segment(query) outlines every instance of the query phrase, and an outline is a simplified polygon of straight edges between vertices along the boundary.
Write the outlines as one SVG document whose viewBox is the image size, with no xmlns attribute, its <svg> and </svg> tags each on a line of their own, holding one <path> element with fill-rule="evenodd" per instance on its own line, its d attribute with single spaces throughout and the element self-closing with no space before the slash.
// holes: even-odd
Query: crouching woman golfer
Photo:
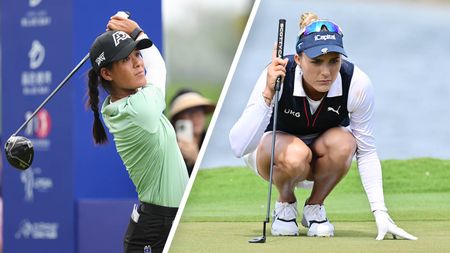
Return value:
<svg viewBox="0 0 450 253">
<path fill-rule="evenodd" d="M 98 86 L 101 85 L 109 94 L 104 101 L 101 110 L 102 117 L 109 130 L 113 135 L 117 150 L 135 186 L 141 205 L 133 211 L 129 225 L 125 236 L 124 245 L 125 252 L 162 252 L 166 240 L 186 186 L 188 178 L 184 161 L 177 144 L 175 132 L 169 120 L 164 116 L 163 111 L 165 107 L 165 79 L 166 72 L 164 60 L 157 49 L 134 21 L 117 16 L 113 16 L 108 24 L 108 31 L 97 37 L 90 50 L 90 57 L 92 68 L 89 72 L 89 99 L 88 103 L 94 114 L 93 133 L 95 143 L 101 144 L 107 142 L 107 137 L 101 121 L 98 105 L 99 101 L 99 93 Z"/>
<path fill-rule="evenodd" d="M 306 227 L 308 236 L 334 236 L 334 228 L 326 216 L 324 201 L 331 191 L 348 172 L 355 152 L 361 179 L 377 224 L 378 232 L 377 240 L 382 240 L 387 232 L 409 239 L 418 239 L 395 225 L 387 212 L 383 196 L 381 168 L 375 145 L 373 130 L 374 96 L 370 80 L 357 66 L 343 59 L 341 55 L 346 56 L 343 46 L 341 29 L 333 22 L 319 19 L 315 14 L 306 13 L 301 16 L 299 37 L 296 46 L 296 54 L 283 59 L 277 58 L 275 48 L 273 52 L 272 61 L 259 77 L 245 110 L 230 132 L 230 140 L 233 151 L 239 157 L 243 156 L 249 166 L 255 169 L 262 178 L 268 181 L 272 146 L 271 141 L 272 137 L 274 84 L 277 76 L 282 76 L 284 80 L 280 93 L 275 149 L 275 161 L 273 181 L 279 192 L 278 200 L 275 204 L 274 215 L 271 229 L 272 235 L 298 235 L 299 231 L 296 220 L 297 216 L 297 202 L 293 189 L 299 185 L 305 185 L 305 180 L 313 181 L 312 191 L 303 208 L 303 216 L 301 224 Z M 351 208 L 350 198 L 347 205 Z"/>
</svg>

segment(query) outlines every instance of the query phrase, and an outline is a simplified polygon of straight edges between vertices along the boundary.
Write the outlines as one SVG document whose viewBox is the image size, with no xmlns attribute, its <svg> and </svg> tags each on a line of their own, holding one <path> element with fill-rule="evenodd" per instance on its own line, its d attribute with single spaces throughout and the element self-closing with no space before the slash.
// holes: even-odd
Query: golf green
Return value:
<svg viewBox="0 0 450 253">
<path fill-rule="evenodd" d="M 236 253 L 253 252 L 261 253 L 270 252 L 332 252 L 341 253 L 357 252 L 372 253 L 393 252 L 397 253 L 406 252 L 449 252 L 450 221 L 431 221 L 426 222 L 414 221 L 397 222 L 398 224 L 420 238 L 416 241 L 394 240 L 388 235 L 384 241 L 375 241 L 376 227 L 374 222 L 334 222 L 336 234 L 333 238 L 315 238 L 307 237 L 305 228 L 300 228 L 300 237 L 271 237 L 269 230 L 266 244 L 251 244 L 246 241 L 253 237 L 261 235 L 262 222 L 190 222 L 180 223 L 175 237 L 169 252 L 184 252 L 209 253 L 232 252 Z"/>
<path fill-rule="evenodd" d="M 251 244 L 246 241 L 262 234 L 262 222 L 265 218 L 267 201 L 267 183 L 245 168 L 225 168 L 199 171 L 169 252 L 269 252 L 291 250 L 305 252 L 448 252 L 450 233 L 450 161 L 425 158 L 409 160 L 390 160 L 382 162 L 385 198 L 391 216 L 398 225 L 419 238 L 419 241 L 393 240 L 389 234 L 384 241 L 375 241 L 377 230 L 355 164 L 349 173 L 330 195 L 325 202 L 328 217 L 335 226 L 335 238 L 306 238 L 306 228 L 300 227 L 300 237 L 274 237 L 270 235 L 270 223 L 267 228 L 267 242 L 263 244 Z M 309 190 L 299 189 L 296 192 L 300 214 L 305 199 L 309 194 Z M 272 208 L 278 192 L 274 189 L 272 196 Z"/>
</svg>

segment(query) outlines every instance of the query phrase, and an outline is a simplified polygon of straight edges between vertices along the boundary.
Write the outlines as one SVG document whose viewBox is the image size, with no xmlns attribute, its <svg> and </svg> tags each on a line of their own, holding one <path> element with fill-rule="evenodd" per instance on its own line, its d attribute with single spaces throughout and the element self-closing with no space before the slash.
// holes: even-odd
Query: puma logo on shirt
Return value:
<svg viewBox="0 0 450 253">
<path fill-rule="evenodd" d="M 331 108 L 333 107 L 328 107 L 328 109 L 326 110 L 334 112 L 339 115 L 339 110 L 341 106 L 340 105 L 337 109 Z"/>
</svg>

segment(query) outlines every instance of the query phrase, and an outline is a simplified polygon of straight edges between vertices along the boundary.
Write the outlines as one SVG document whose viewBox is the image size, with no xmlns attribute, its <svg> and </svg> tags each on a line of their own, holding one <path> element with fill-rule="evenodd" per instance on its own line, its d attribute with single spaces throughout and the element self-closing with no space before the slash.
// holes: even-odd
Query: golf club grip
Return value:
<svg viewBox="0 0 450 253">
<path fill-rule="evenodd" d="M 284 56 L 284 50 L 285 34 L 285 30 L 286 20 L 284 19 L 280 19 L 279 22 L 278 27 L 277 46 L 277 57 L 279 58 L 283 58 Z M 282 77 L 280 76 L 278 76 L 276 80 L 275 86 L 275 90 L 280 90 L 281 85 L 281 81 Z"/>
<path fill-rule="evenodd" d="M 114 15 L 120 16 L 124 18 L 129 18 L 131 17 L 131 13 L 128 11 L 119 11 Z"/>
<path fill-rule="evenodd" d="M 49 100 L 61 89 L 64 85 L 81 67 L 89 58 L 89 53 L 87 53 L 87 54 L 75 67 L 65 78 L 52 92 L 38 107 L 19 128 L 12 136 L 16 136 L 30 121 L 39 111 L 42 107 L 46 105 Z"/>
</svg>

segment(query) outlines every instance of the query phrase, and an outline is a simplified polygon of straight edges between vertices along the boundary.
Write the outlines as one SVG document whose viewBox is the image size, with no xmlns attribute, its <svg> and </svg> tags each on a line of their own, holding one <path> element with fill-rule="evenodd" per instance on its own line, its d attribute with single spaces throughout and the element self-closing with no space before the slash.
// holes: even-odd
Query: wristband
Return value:
<svg viewBox="0 0 450 253">
<path fill-rule="evenodd" d="M 138 27 L 137 28 L 136 27 L 130 35 L 130 37 L 134 40 L 136 40 L 140 34 L 140 33 L 144 31 Z"/>
</svg>

